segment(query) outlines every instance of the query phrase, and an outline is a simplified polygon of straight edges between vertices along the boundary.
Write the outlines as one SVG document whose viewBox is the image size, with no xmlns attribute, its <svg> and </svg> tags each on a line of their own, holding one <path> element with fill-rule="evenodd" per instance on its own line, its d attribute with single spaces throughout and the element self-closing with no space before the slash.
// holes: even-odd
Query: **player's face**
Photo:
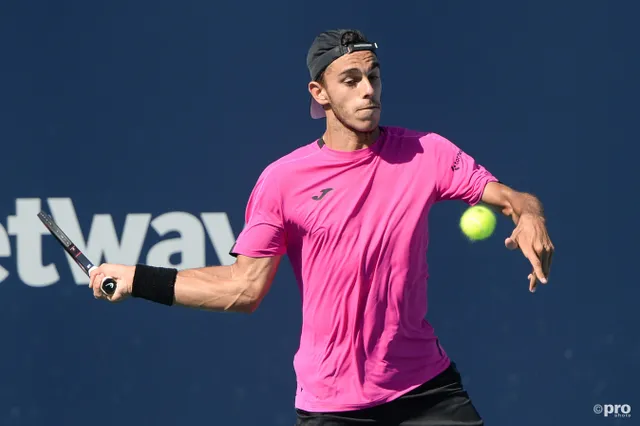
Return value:
<svg viewBox="0 0 640 426">
<path fill-rule="evenodd" d="M 381 105 L 381 82 L 379 66 L 375 55 L 368 51 L 360 51 L 342 56 L 331 64 L 324 73 L 324 91 L 334 116 L 347 127 L 360 132 L 369 132 L 376 129 L 380 121 Z"/>
</svg>

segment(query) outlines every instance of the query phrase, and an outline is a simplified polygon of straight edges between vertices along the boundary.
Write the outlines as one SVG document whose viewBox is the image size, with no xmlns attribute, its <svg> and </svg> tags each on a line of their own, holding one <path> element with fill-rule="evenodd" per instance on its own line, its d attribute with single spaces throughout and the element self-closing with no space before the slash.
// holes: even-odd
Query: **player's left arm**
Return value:
<svg viewBox="0 0 640 426">
<path fill-rule="evenodd" d="M 424 138 L 424 144 L 430 155 L 426 158 L 435 159 L 436 185 L 436 201 L 459 200 L 471 205 L 483 202 L 513 219 L 516 226 L 511 236 L 505 240 L 505 245 L 512 250 L 519 248 L 531 263 L 534 271 L 529 275 L 530 291 L 534 292 L 538 281 L 546 284 L 551 264 L 554 248 L 548 235 L 542 203 L 533 195 L 517 191 L 503 184 L 484 167 L 477 162 L 473 157 L 444 137 L 432 133 Z"/>
<path fill-rule="evenodd" d="M 547 229 L 543 206 L 539 199 L 534 195 L 518 191 L 498 182 L 488 182 L 485 187 L 482 196 L 481 201 L 499 211 L 513 220 L 516 226 L 512 234 L 505 241 L 505 246 L 509 249 L 514 250 L 519 248 L 527 259 L 531 262 L 533 269 L 532 273 L 528 276 L 530 284 L 530 291 L 534 292 L 538 282 L 547 284 L 554 251 L 554 246 L 551 240 Z"/>
</svg>

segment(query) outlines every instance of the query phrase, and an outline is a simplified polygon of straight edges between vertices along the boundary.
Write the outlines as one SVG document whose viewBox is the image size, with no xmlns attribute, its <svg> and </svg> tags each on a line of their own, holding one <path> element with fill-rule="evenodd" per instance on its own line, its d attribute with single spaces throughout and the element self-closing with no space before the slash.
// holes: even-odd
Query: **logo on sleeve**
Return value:
<svg viewBox="0 0 640 426">
<path fill-rule="evenodd" d="M 461 158 L 462 152 L 461 148 L 457 153 L 454 161 L 451 167 L 451 171 L 455 171 L 460 169 L 459 165 Z"/>
<path fill-rule="evenodd" d="M 332 188 L 325 188 L 327 189 L 322 189 L 320 195 L 313 196 L 312 199 L 318 201 L 322 199 L 326 194 L 332 190 L 334 189 Z"/>
</svg>

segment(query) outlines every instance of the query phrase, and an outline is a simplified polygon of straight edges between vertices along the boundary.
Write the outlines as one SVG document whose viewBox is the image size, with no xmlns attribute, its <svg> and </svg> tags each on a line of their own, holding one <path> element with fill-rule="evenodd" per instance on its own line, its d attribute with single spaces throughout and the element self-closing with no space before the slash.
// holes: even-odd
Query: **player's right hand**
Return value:
<svg viewBox="0 0 640 426">
<path fill-rule="evenodd" d="M 112 302 L 119 302 L 127 298 L 131 295 L 132 284 L 135 271 L 135 266 L 104 263 L 90 273 L 90 281 L 89 288 L 92 289 L 95 299 L 103 299 Z M 107 276 L 116 279 L 117 287 L 114 293 L 110 296 L 103 293 L 101 289 L 102 280 Z"/>
</svg>

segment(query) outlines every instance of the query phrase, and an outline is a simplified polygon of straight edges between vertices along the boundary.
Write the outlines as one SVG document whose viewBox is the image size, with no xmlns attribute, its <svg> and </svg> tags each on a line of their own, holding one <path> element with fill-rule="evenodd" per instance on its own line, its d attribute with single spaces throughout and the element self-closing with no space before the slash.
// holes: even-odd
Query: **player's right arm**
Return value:
<svg viewBox="0 0 640 426">
<path fill-rule="evenodd" d="M 286 237 L 283 201 L 277 181 L 268 168 L 263 172 L 253 190 L 248 202 L 245 217 L 245 225 L 230 253 L 237 258 L 233 265 L 214 266 L 181 270 L 144 265 L 128 266 L 123 265 L 103 264 L 91 273 L 91 287 L 96 298 L 117 302 L 131 296 L 140 298 L 167 305 L 177 305 L 215 311 L 252 312 L 257 308 L 267 293 L 275 276 L 282 257 L 286 252 Z M 100 291 L 100 284 L 104 275 L 116 279 L 117 287 L 113 295 L 107 296 Z"/>
<path fill-rule="evenodd" d="M 91 273 L 91 287 L 96 298 L 107 299 L 117 302 L 133 295 L 168 305 L 175 305 L 213 311 L 251 313 L 255 311 L 268 292 L 281 260 L 281 256 L 273 256 L 256 258 L 239 255 L 236 262 L 231 265 L 203 267 L 177 271 L 169 268 L 155 268 L 144 265 L 135 266 L 112 264 L 103 264 Z M 104 295 L 100 290 L 100 284 L 105 275 L 115 279 L 117 283 L 116 292 L 110 297 Z M 155 278 L 142 275 L 141 270 L 160 271 L 163 275 L 159 275 L 150 286 L 145 283 Z M 161 290 L 161 286 L 171 280 L 172 289 L 171 293 Z M 136 288 L 136 283 L 147 286 L 144 290 Z M 153 286 L 159 286 L 154 292 Z"/>
<path fill-rule="evenodd" d="M 277 180 L 268 168 L 260 176 L 248 200 L 245 217 L 246 225 L 240 234 L 231 250 L 231 254 L 237 258 L 236 262 L 229 266 L 219 266 L 181 271 L 177 276 L 175 284 L 175 302 L 180 305 L 218 311 L 254 312 L 267 293 L 274 278 L 282 257 L 286 251 L 286 241 L 285 222 L 283 210 L 283 201 Z"/>
<path fill-rule="evenodd" d="M 226 266 L 216 266 L 179 271 L 176 278 L 174 299 L 176 305 L 214 311 L 225 311 L 251 313 L 255 311 L 269 290 L 274 278 L 281 260 L 281 256 L 272 256 L 256 258 L 238 255 L 237 260 L 234 264 Z"/>
</svg>

